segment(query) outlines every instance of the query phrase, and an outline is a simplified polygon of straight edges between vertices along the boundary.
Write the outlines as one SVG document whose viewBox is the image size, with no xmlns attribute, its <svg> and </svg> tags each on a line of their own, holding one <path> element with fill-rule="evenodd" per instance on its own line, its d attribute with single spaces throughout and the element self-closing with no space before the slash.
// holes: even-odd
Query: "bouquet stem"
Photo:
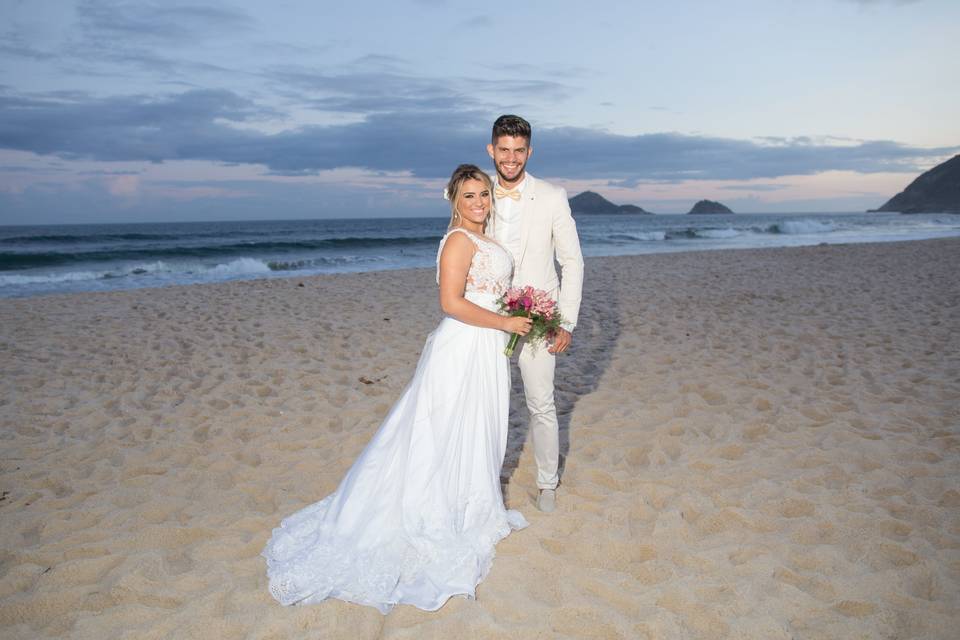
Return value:
<svg viewBox="0 0 960 640">
<path fill-rule="evenodd" d="M 517 344 L 520 337 L 518 333 L 512 333 L 505 349 L 504 354 L 508 357 L 512 357 Z"/>
</svg>

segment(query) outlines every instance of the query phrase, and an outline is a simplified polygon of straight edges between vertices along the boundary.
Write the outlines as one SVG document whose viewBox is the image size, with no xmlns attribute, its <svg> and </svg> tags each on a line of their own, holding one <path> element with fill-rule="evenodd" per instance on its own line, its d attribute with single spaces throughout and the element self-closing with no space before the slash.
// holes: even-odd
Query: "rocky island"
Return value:
<svg viewBox="0 0 960 640">
<path fill-rule="evenodd" d="M 705 200 L 699 200 L 687 214 L 733 214 L 733 211 L 721 203 L 715 201 Z"/>
<path fill-rule="evenodd" d="M 906 189 L 895 196 L 878 209 L 870 211 L 883 212 L 898 212 L 907 214 L 918 213 L 949 213 L 960 214 L 960 154 L 923 173 L 908 185 Z"/>
<path fill-rule="evenodd" d="M 591 214 L 651 214 L 637 205 L 617 205 L 609 201 L 599 194 L 591 191 L 586 191 L 568 200 L 572 213 Z"/>
</svg>

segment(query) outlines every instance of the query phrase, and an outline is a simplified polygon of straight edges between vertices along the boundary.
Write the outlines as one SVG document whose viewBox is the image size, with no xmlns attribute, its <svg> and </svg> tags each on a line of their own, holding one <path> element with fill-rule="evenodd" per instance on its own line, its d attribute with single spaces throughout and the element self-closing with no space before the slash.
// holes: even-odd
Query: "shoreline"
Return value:
<svg viewBox="0 0 960 640">
<path fill-rule="evenodd" d="M 279 281 L 284 282 L 292 280 L 305 281 L 319 279 L 397 273 L 434 272 L 434 266 L 421 267 L 298 275 L 293 274 L 277 276 L 228 280 L 205 283 L 168 284 L 159 286 L 97 291 L 58 292 L 10 297 L 0 296 L 0 305 L 8 302 L 17 301 L 78 296 L 82 297 L 103 295 L 132 294 L 139 292 L 161 291 L 181 288 L 206 287 L 215 287 Z M 584 257 L 586 263 L 615 259 L 652 258 L 681 255 L 736 252 L 803 251 L 826 247 L 840 248 L 867 245 L 892 245 L 918 243 L 960 242 L 960 236 L 954 237 L 865 242 L 837 243 L 822 242 L 814 245 L 732 248 L 689 249 L 651 253 L 593 256 Z"/>
<path fill-rule="evenodd" d="M 960 319 L 960 238 L 588 258 L 583 305 L 571 352 L 557 363 L 557 405 L 565 460 L 556 513 L 543 515 L 534 507 L 535 473 L 519 374 L 514 366 L 507 454 L 502 475 L 507 506 L 522 511 L 531 526 L 504 539 L 475 600 L 453 599 L 433 614 L 401 606 L 385 618 L 373 609 L 332 600 L 317 606 L 283 608 L 270 598 L 261 549 L 282 518 L 332 492 L 410 379 L 424 341 L 440 317 L 432 268 L 0 299 L 0 516 L 0 628 L 5 638 L 237 638 L 594 637 L 732 639 L 874 637 L 949 638 L 960 623 L 960 490 Z"/>
<path fill-rule="evenodd" d="M 72 231 L 65 227 L 44 232 L 37 230 L 0 234 L 0 298 L 13 298 L 55 294 L 157 288 L 174 285 L 282 278 L 303 278 L 315 275 L 432 267 L 444 220 L 437 217 L 391 220 L 224 223 L 196 226 L 168 224 L 85 227 Z M 584 255 L 592 257 L 720 250 L 902 241 L 960 236 L 960 225 L 941 215 L 925 215 L 909 220 L 889 215 L 740 214 L 720 216 L 663 216 L 652 222 L 649 216 L 588 216 L 578 222 Z"/>
</svg>

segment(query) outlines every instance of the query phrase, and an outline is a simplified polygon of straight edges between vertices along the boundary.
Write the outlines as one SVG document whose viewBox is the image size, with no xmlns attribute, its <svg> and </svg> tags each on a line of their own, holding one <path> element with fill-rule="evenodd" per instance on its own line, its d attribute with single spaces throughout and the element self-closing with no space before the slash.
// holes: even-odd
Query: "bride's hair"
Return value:
<svg viewBox="0 0 960 640">
<path fill-rule="evenodd" d="M 451 216 L 448 229 L 458 225 L 460 221 L 460 215 L 457 209 L 457 202 L 464 183 L 468 180 L 477 180 L 483 182 L 490 193 L 490 210 L 485 227 L 489 227 L 493 219 L 494 208 L 493 185 L 491 178 L 476 166 L 471 164 L 461 164 L 454 171 L 444 191 L 445 196 L 449 199 L 451 207 Z"/>
</svg>

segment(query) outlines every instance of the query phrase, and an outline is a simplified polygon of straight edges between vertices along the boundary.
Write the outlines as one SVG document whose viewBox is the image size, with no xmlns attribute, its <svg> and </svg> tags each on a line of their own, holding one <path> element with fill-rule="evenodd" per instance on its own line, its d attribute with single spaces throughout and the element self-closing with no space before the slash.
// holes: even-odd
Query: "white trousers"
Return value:
<svg viewBox="0 0 960 640">
<path fill-rule="evenodd" d="M 518 364 L 521 372 L 526 402 L 530 417 L 530 426 L 537 469 L 537 486 L 541 489 L 555 489 L 558 483 L 559 447 L 559 427 L 554 398 L 554 379 L 556 356 L 548 352 L 548 343 L 540 343 L 534 348 L 525 342 L 518 357 Z"/>
</svg>

